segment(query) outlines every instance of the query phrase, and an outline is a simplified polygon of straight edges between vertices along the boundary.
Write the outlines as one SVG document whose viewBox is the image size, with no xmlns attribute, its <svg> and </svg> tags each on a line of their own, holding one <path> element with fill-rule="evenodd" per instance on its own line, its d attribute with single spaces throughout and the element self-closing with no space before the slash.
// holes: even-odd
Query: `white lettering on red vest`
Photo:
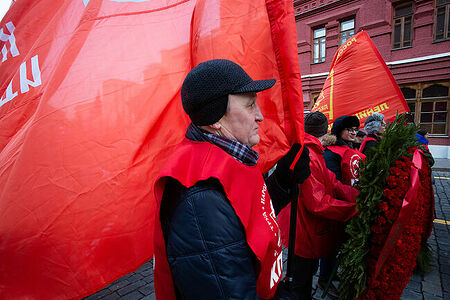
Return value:
<svg viewBox="0 0 450 300">
<path fill-rule="evenodd" d="M 267 188 L 266 184 L 264 182 L 263 188 L 262 186 L 261 197 L 261 203 L 264 207 L 265 203 L 265 200 Z"/>
<path fill-rule="evenodd" d="M 277 258 L 272 267 L 271 271 L 270 288 L 271 288 L 276 284 L 277 284 L 282 274 L 282 253 L 280 253 Z"/>
</svg>

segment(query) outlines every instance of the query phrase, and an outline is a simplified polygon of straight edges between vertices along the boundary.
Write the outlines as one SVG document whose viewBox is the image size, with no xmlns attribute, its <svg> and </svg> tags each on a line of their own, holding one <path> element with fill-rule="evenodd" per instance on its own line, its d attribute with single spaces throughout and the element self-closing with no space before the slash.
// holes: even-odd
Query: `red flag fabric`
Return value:
<svg viewBox="0 0 450 300">
<path fill-rule="evenodd" d="M 324 84 L 324 86 L 312 110 L 322 112 L 327 116 L 329 123 L 329 130 L 334 120 L 340 116 L 345 115 L 353 115 L 357 116 L 362 124 L 374 112 L 384 113 L 385 119 L 393 117 L 398 113 L 408 112 L 409 110 L 403 95 L 383 59 L 368 35 L 365 31 L 361 31 L 350 39 L 340 47 L 334 57 L 329 74 Z"/>
<path fill-rule="evenodd" d="M 181 107 L 180 90 L 183 79 L 191 68 L 206 59 L 227 58 L 239 63 L 255 79 L 277 78 L 274 88 L 261 93 L 258 100 L 265 118 L 260 128 L 261 141 L 257 148 L 260 154 L 263 172 L 268 170 L 289 148 L 294 141 L 302 141 L 303 107 L 296 44 L 295 22 L 292 1 L 258 0 L 252 1 L 220 0 L 154 0 L 150 1 L 102 0 L 56 1 L 44 0 L 16 0 L 0 24 L 1 65 L 0 69 L 0 298 L 10 299 L 23 298 L 38 299 L 77 298 L 89 295 L 114 280 L 134 270 L 152 257 L 155 200 L 152 187 L 160 169 L 175 147 L 182 139 L 189 122 Z"/>
</svg>

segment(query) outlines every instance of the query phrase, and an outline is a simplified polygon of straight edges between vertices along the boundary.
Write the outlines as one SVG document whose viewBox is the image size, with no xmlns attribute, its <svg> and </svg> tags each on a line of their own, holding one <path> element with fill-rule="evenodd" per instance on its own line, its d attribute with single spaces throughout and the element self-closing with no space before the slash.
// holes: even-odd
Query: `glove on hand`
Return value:
<svg viewBox="0 0 450 300">
<path fill-rule="evenodd" d="M 294 167 L 294 171 L 290 170 L 290 166 L 294 160 L 297 154 L 301 150 L 301 145 L 297 143 L 294 143 L 288 153 L 285 155 L 278 161 L 276 169 L 274 172 L 275 177 L 277 181 L 284 189 L 288 189 L 292 188 L 296 184 L 301 184 L 309 177 L 311 173 L 309 165 L 310 161 L 309 152 L 308 148 L 304 145 L 301 155 L 296 163 Z"/>
<path fill-rule="evenodd" d="M 291 294 L 290 289 L 289 291 L 288 285 L 286 281 L 286 278 L 285 278 L 281 281 L 280 281 L 277 287 L 276 293 L 275 294 L 273 300 L 291 300 L 298 299 L 296 295 Z"/>
</svg>

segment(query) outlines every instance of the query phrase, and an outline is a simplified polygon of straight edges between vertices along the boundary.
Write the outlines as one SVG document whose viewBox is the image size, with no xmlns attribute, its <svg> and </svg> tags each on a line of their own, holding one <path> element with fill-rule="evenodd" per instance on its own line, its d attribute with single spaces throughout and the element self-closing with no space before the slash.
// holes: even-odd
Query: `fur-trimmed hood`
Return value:
<svg viewBox="0 0 450 300">
<path fill-rule="evenodd" d="M 321 142 L 324 147 L 331 146 L 348 146 L 351 148 L 353 148 L 353 146 L 352 142 L 347 142 L 342 139 L 343 138 L 339 138 L 335 135 L 330 133 L 327 133 L 327 134 L 321 137 Z"/>
<path fill-rule="evenodd" d="M 326 133 L 321 139 L 322 144 L 324 147 L 329 146 L 331 146 L 336 145 L 337 141 L 337 137 L 334 135 L 330 133 Z"/>
</svg>

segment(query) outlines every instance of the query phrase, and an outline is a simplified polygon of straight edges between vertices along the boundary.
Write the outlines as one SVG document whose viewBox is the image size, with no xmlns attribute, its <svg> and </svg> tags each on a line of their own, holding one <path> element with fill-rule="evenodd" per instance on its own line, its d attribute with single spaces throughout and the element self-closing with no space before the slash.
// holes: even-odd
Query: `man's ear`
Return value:
<svg viewBox="0 0 450 300">
<path fill-rule="evenodd" d="M 210 125 L 200 126 L 199 127 L 204 130 L 211 133 L 214 133 L 221 129 L 222 125 L 218 122 L 215 123 Z"/>
<path fill-rule="evenodd" d="M 214 130 L 218 130 L 222 127 L 220 123 L 218 122 L 215 123 L 210 125 L 207 125 Z"/>
</svg>

